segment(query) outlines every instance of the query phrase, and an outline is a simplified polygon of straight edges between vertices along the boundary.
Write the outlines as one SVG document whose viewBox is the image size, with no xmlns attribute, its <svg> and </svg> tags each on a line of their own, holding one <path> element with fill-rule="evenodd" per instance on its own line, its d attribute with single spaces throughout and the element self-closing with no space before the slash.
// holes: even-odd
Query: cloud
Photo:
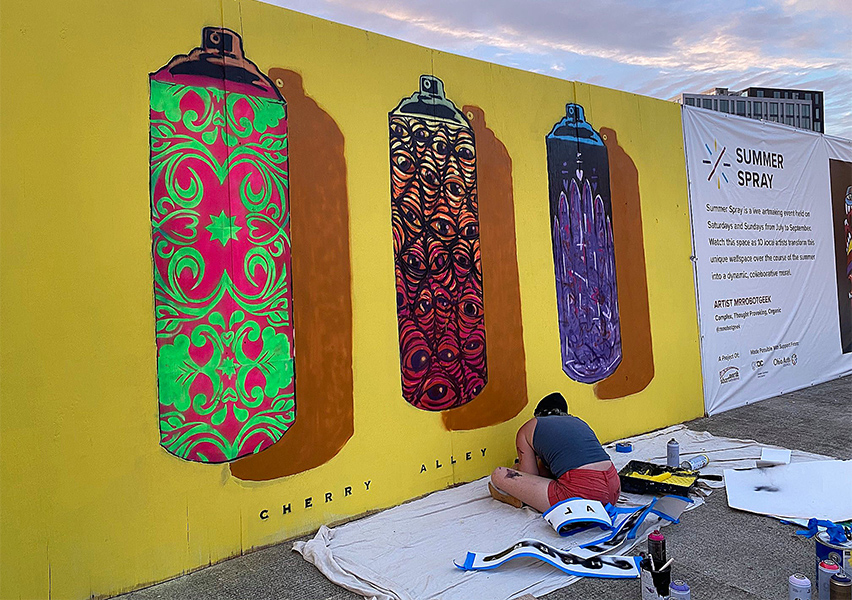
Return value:
<svg viewBox="0 0 852 600">
<path fill-rule="evenodd" d="M 647 0 L 639 4 L 630 0 L 531 0 L 521 6 L 514 0 L 465 1 L 455 0 L 266 0 L 287 7 L 426 46 L 529 70 L 668 99 L 680 93 L 725 86 L 737 89 L 752 85 L 824 89 L 828 132 L 852 138 L 852 124 L 848 118 L 852 111 L 852 29 L 849 25 L 852 3 L 847 0 L 729 0 L 719 3 L 670 2 L 666 0 Z"/>
</svg>

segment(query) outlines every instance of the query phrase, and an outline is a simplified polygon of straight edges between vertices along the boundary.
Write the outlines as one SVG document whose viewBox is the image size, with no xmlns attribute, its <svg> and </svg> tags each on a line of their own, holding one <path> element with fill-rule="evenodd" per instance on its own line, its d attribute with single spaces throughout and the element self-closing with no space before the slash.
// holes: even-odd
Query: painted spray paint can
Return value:
<svg viewBox="0 0 852 600">
<path fill-rule="evenodd" d="M 798 573 L 789 576 L 788 585 L 789 600 L 811 600 L 811 582 L 805 575 Z"/>
<path fill-rule="evenodd" d="M 834 560 L 827 559 L 819 562 L 817 566 L 817 577 L 816 581 L 819 594 L 819 600 L 830 600 L 830 581 L 833 575 L 840 574 L 840 567 Z"/>
<path fill-rule="evenodd" d="M 680 464 L 679 448 L 679 444 L 673 437 L 667 444 L 667 467 L 677 468 Z"/>
<path fill-rule="evenodd" d="M 675 580 L 670 583 L 669 598 L 673 600 L 691 600 L 691 590 L 687 583 L 683 580 Z M 809 595 L 807 600 L 811 600 Z"/>
<path fill-rule="evenodd" d="M 584 383 L 595 383 L 613 374 L 622 361 L 622 346 L 616 277 L 609 164 L 607 150 L 600 135 L 585 119 L 583 106 L 569 102 L 566 106 L 566 113 L 546 137 L 550 218 L 557 298 L 561 354 L 563 371 L 572 379 Z"/>
<path fill-rule="evenodd" d="M 389 115 L 392 220 L 402 387 L 404 400 L 421 410 L 438 411 L 462 406 L 477 397 L 487 383 L 486 341 L 478 209 L 477 168 L 474 132 L 468 119 L 445 94 L 443 81 L 431 75 L 421 75 L 417 92 L 401 101 Z"/>
<path fill-rule="evenodd" d="M 683 461 L 679 464 L 682 469 L 693 470 L 698 470 L 708 465 L 709 463 L 709 458 L 706 454 L 702 454 Z"/>
<path fill-rule="evenodd" d="M 830 591 L 829 600 L 852 600 L 852 579 L 845 575 L 836 574 L 831 577 L 830 582 Z"/>
<path fill-rule="evenodd" d="M 201 46 L 174 58 L 150 76 L 150 188 L 160 443 L 168 452 L 188 461 L 222 464 L 263 450 L 277 442 L 296 420 L 291 266 L 287 104 L 273 83 L 246 57 L 239 34 L 220 27 L 204 27 Z"/>
</svg>

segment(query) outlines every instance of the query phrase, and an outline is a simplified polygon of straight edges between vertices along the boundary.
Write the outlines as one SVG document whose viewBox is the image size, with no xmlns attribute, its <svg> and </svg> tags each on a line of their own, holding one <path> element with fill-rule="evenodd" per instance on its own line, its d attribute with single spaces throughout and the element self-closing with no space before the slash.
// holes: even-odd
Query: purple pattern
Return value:
<svg viewBox="0 0 852 600">
<path fill-rule="evenodd" d="M 568 195 L 560 191 L 553 235 L 556 275 L 560 338 L 564 371 L 574 379 L 586 383 L 596 382 L 612 374 L 621 360 L 621 349 L 612 225 L 600 194 L 593 195 L 589 180 L 583 178 L 583 171 L 578 171 L 567 181 L 563 179 L 562 189 L 568 189 Z"/>
</svg>

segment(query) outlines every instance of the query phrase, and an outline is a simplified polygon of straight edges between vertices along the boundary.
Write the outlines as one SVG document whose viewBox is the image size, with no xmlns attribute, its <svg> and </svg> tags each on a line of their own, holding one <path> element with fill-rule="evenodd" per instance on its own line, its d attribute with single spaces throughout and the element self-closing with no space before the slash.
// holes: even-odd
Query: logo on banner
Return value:
<svg viewBox="0 0 852 600">
<path fill-rule="evenodd" d="M 719 371 L 720 383 L 723 384 L 739 380 L 739 368 L 735 366 L 729 366 Z"/>
<path fill-rule="evenodd" d="M 713 145 L 712 151 L 708 143 L 703 144 L 709 155 L 709 159 L 703 159 L 702 163 L 709 166 L 709 171 L 707 181 L 711 181 L 715 178 L 717 184 L 717 188 L 720 189 L 722 180 L 729 184 L 730 182 L 726 171 L 732 167 L 726 156 L 727 147 L 723 146 L 720 149 L 718 143 L 714 138 Z"/>
</svg>

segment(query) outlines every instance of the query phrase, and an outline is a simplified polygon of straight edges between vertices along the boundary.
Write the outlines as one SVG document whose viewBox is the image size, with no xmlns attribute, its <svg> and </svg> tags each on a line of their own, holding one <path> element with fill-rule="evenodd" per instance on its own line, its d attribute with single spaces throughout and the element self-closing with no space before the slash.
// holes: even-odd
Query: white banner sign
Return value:
<svg viewBox="0 0 852 600">
<path fill-rule="evenodd" d="M 712 414 L 834 378 L 852 372 L 852 347 L 845 347 L 843 331 L 851 299 L 843 297 L 849 279 L 840 268 L 841 250 L 848 249 L 848 240 L 844 235 L 844 219 L 831 192 L 842 184 L 830 182 L 830 173 L 842 178 L 844 168 L 829 164 L 843 158 L 852 161 L 852 145 L 846 140 L 829 139 L 815 133 L 690 107 L 682 108 L 689 185 L 706 411 Z"/>
</svg>

